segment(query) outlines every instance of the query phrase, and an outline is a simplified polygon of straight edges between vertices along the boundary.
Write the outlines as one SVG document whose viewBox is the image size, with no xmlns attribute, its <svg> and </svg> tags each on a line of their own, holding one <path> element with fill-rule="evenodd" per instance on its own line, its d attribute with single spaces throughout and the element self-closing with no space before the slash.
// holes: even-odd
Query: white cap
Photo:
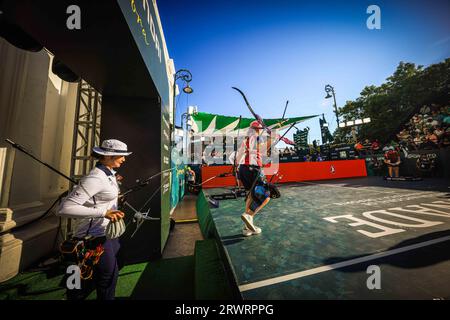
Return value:
<svg viewBox="0 0 450 320">
<path fill-rule="evenodd" d="M 92 151 L 100 155 L 109 156 L 127 156 L 131 154 L 133 152 L 128 152 L 126 144 L 118 140 L 113 139 L 103 140 L 101 147 L 94 147 Z"/>
</svg>

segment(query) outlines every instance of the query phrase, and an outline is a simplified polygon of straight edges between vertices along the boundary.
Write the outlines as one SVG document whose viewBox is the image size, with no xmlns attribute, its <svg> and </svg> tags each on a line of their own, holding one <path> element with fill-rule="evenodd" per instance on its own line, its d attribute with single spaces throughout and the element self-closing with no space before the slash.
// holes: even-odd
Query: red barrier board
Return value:
<svg viewBox="0 0 450 320">
<path fill-rule="evenodd" d="M 277 182 L 281 183 L 305 181 L 326 180 L 342 178 L 359 177 L 367 176 L 365 160 L 341 160 L 337 161 L 309 162 L 299 162 L 279 163 L 278 174 L 283 177 Z M 231 172 L 231 166 L 202 166 L 202 181 L 205 181 L 220 174 Z M 232 175 L 227 177 L 218 177 L 207 182 L 202 186 L 205 188 L 211 188 L 231 186 L 235 186 L 235 180 Z M 270 179 L 269 170 L 265 167 L 264 171 Z"/>
</svg>

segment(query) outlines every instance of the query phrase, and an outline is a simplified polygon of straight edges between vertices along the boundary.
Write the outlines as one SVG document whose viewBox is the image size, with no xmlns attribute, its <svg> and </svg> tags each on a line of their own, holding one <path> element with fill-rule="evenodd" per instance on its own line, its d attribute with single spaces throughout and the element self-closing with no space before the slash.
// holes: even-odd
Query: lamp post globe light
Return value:
<svg viewBox="0 0 450 320">
<path fill-rule="evenodd" d="M 336 117 L 337 125 L 339 128 L 339 120 L 337 107 L 335 95 L 334 87 L 330 86 L 332 85 L 327 84 L 325 87 L 325 91 L 327 94 L 326 99 L 333 97 L 334 101 L 334 106 Z M 331 93 L 332 95 L 329 94 Z"/>
<path fill-rule="evenodd" d="M 189 94 L 193 93 L 193 89 L 190 87 L 189 83 L 190 83 L 192 79 L 192 75 L 190 71 L 186 69 L 180 69 L 174 74 L 173 89 L 173 121 L 172 142 L 173 147 L 175 143 L 175 136 L 176 114 L 176 86 L 177 80 L 181 79 L 184 83 L 184 86 L 182 90 L 187 94 Z"/>
</svg>

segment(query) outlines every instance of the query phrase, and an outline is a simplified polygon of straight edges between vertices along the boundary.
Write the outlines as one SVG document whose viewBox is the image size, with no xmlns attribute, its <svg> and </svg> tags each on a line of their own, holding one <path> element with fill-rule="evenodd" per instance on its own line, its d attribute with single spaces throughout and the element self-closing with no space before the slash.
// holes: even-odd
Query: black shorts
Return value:
<svg viewBox="0 0 450 320">
<path fill-rule="evenodd" d="M 238 172 L 238 176 L 239 180 L 243 183 L 245 190 L 249 190 L 254 186 L 261 182 L 261 178 L 259 172 L 259 167 L 255 166 L 244 165 L 240 165 L 239 168 Z M 255 183 L 254 184 L 255 179 L 259 180 Z"/>
</svg>

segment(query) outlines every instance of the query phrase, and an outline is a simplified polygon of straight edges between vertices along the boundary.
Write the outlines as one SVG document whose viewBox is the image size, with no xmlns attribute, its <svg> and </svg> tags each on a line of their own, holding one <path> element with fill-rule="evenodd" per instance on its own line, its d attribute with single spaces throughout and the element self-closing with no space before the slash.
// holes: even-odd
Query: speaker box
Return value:
<svg viewBox="0 0 450 320">
<path fill-rule="evenodd" d="M 38 52 L 42 50 L 43 46 L 35 40 L 18 26 L 14 24 L 5 21 L 0 17 L 0 37 L 2 37 L 12 45 L 18 48 L 28 51 L 34 52 Z"/>
<path fill-rule="evenodd" d="M 64 64 L 55 57 L 53 58 L 52 67 L 52 72 L 62 79 L 63 80 L 69 82 L 79 82 L 82 78 L 79 76 L 70 69 Z"/>
</svg>

